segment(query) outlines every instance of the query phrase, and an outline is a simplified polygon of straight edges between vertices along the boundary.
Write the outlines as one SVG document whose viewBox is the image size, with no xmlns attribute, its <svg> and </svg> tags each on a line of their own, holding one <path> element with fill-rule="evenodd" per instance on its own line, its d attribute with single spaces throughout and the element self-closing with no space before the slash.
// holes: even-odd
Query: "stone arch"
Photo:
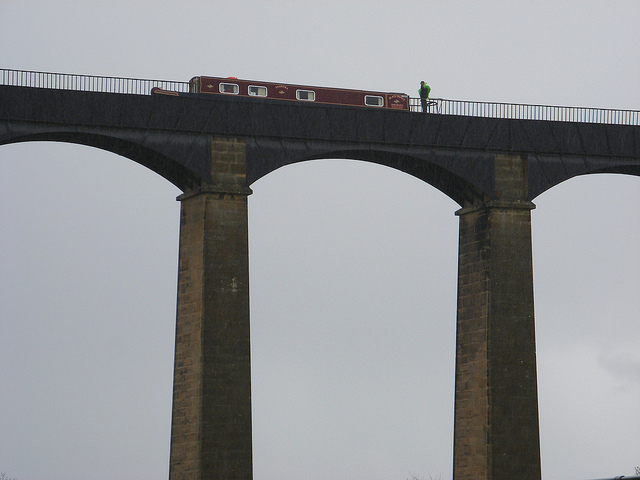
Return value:
<svg viewBox="0 0 640 480">
<path fill-rule="evenodd" d="M 573 159 L 569 157 L 565 158 L 561 156 L 546 158 L 542 156 L 532 155 L 529 160 L 537 165 L 534 171 L 529 177 L 529 196 L 531 200 L 560 184 L 576 177 L 595 174 L 620 174 L 640 176 L 640 163 L 634 160 L 629 161 L 624 159 L 614 160 L 594 157 Z"/>
<path fill-rule="evenodd" d="M 267 165 L 261 166 L 258 172 L 249 172 L 249 178 L 252 183 L 272 171 L 289 164 L 324 159 L 333 159 L 356 160 L 384 166 L 406 173 L 421 180 L 439 190 L 461 206 L 469 204 L 489 197 L 493 186 L 488 174 L 486 160 L 490 155 L 461 152 L 410 150 L 403 152 L 376 147 L 358 148 L 303 147 L 296 149 L 279 146 Z M 456 162 L 468 161 L 464 169 L 456 168 Z"/>
<path fill-rule="evenodd" d="M 96 148 L 120 155 L 148 168 L 160 175 L 183 191 L 201 182 L 197 176 L 184 165 L 169 156 L 166 148 L 162 149 L 157 148 L 152 144 L 147 144 L 140 138 L 127 138 L 126 133 L 121 133 L 109 135 L 106 131 L 97 132 L 72 130 L 68 129 L 42 128 L 35 132 L 22 135 L 14 135 L 2 144 L 48 141 L 83 145 Z"/>
</svg>

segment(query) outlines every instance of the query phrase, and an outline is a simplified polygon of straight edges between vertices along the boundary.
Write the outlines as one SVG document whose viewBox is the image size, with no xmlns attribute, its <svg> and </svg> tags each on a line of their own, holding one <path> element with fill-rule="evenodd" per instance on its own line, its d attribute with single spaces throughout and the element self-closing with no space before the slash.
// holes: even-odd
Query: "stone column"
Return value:
<svg viewBox="0 0 640 480">
<path fill-rule="evenodd" d="M 457 212 L 460 219 L 454 437 L 454 479 L 537 480 L 541 479 L 534 319 L 531 220 L 530 210 L 535 206 L 527 200 L 527 162 L 524 156 L 495 155 L 495 187 L 497 199 L 475 207 L 464 208 Z"/>
<path fill-rule="evenodd" d="M 249 297 L 248 232 L 247 197 L 251 191 L 245 186 L 244 143 L 230 139 L 214 139 L 212 143 L 212 176 L 215 183 L 179 197 L 181 209 L 175 361 L 170 465 L 170 480 L 250 480 L 252 476 L 251 390 Z"/>
</svg>

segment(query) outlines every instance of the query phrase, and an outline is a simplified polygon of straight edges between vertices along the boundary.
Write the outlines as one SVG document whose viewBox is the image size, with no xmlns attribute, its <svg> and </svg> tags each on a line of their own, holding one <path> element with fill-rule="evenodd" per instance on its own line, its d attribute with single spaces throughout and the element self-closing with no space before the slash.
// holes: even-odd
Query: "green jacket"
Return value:
<svg viewBox="0 0 640 480">
<path fill-rule="evenodd" d="M 418 92 L 421 99 L 422 98 L 428 98 L 431 90 L 431 89 L 425 82 L 424 86 L 421 86 Z"/>
</svg>

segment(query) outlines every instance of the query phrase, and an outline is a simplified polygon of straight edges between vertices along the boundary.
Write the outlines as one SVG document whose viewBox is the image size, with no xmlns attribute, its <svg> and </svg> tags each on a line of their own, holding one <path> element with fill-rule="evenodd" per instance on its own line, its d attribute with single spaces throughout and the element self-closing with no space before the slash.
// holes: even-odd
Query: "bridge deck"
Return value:
<svg viewBox="0 0 640 480">
<path fill-rule="evenodd" d="M 440 98 L 432 98 L 432 104 L 429 108 L 429 113 L 477 117 L 494 118 L 612 124 L 627 125 L 640 125 L 640 111 L 583 107 L 560 106 L 453 100 Z M 189 83 L 182 81 L 157 80 L 111 77 L 0 69 L 0 85 L 113 93 L 150 95 L 153 87 L 185 93 L 189 91 Z M 410 102 L 410 111 L 421 112 L 420 99 L 411 97 Z"/>
</svg>

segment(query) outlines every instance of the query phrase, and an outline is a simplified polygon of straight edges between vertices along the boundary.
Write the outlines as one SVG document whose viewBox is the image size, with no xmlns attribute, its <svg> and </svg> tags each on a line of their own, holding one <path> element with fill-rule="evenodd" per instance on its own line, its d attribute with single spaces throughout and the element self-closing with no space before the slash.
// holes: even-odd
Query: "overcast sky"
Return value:
<svg viewBox="0 0 640 480">
<path fill-rule="evenodd" d="M 433 187 L 399 171 L 363 162 L 322 160 L 283 167 L 254 183 L 249 201 L 254 469 L 256 480 L 403 480 L 411 476 L 451 479 L 452 459 L 458 221 L 457 204 Z M 45 143 L 0 146 L 0 471 L 19 480 L 164 479 L 168 476 L 178 244 L 178 189 L 151 171 L 115 154 L 77 145 Z M 433 97 L 467 100 L 640 109 L 640 2 L 588 1 L 368 1 L 283 2 L 63 1 L 1 0 L 0 5 L 0 68 L 186 81 L 197 75 L 229 76 L 266 81 L 405 92 L 416 97 L 420 79 L 430 83 Z M 532 216 L 542 462 L 543 478 L 567 480 L 632 475 L 640 460 L 640 252 L 640 178 L 620 175 L 599 175 L 572 179 L 538 196 Z"/>
</svg>

